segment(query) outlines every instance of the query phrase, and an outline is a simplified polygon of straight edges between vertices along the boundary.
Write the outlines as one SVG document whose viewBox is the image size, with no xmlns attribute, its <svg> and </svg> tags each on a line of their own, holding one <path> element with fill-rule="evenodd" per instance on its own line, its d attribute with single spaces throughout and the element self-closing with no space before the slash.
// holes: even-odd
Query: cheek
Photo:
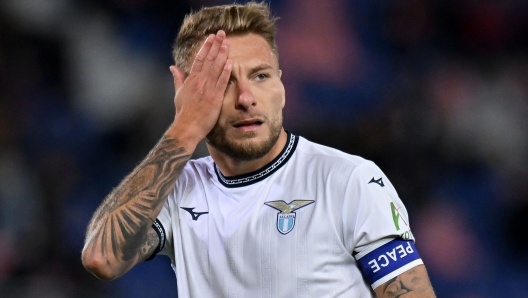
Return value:
<svg viewBox="0 0 528 298">
<path fill-rule="evenodd" d="M 285 104 L 285 90 L 283 85 L 281 81 L 279 80 L 276 81 L 274 88 L 277 100 L 278 104 L 279 103 L 281 108 L 284 108 Z"/>
<path fill-rule="evenodd" d="M 230 112 L 235 106 L 235 96 L 234 88 L 230 88 L 230 90 L 227 90 L 224 96 L 219 116 L 219 118 L 218 122 L 223 121 L 221 120 L 225 121 L 225 119 Z"/>
<path fill-rule="evenodd" d="M 259 98 L 265 98 L 266 100 L 268 109 L 273 112 L 280 111 L 284 108 L 285 102 L 284 89 L 283 89 L 281 84 L 274 84 L 274 86 L 266 88 L 259 90 L 259 94 L 261 97 Z"/>
<path fill-rule="evenodd" d="M 224 102 L 221 108 L 220 113 L 217 120 L 216 125 L 217 126 L 224 126 L 226 122 L 228 117 L 227 112 L 229 110 L 224 101 Z"/>
<path fill-rule="evenodd" d="M 285 104 L 285 97 L 283 93 L 282 92 L 278 92 L 275 97 L 274 99 L 274 103 L 276 107 L 276 110 L 280 111 L 284 108 Z"/>
<path fill-rule="evenodd" d="M 276 95 L 272 100 L 271 106 L 269 106 L 270 117 L 276 119 L 282 118 L 282 113 L 284 105 L 283 104 L 283 97 L 279 95 Z"/>
<path fill-rule="evenodd" d="M 231 84 L 229 84 L 226 89 L 225 93 L 224 94 L 223 106 L 225 106 L 231 101 L 235 98 L 236 94 L 234 86 Z"/>
</svg>

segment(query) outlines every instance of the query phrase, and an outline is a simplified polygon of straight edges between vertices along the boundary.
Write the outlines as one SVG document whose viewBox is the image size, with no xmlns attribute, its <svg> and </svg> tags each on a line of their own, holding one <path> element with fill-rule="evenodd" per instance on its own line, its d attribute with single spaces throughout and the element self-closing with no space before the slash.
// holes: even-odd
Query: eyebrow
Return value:
<svg viewBox="0 0 528 298">
<path fill-rule="evenodd" d="M 248 76 L 250 76 L 256 73 L 264 70 L 273 69 L 273 68 L 271 65 L 267 64 L 261 64 L 257 66 L 249 70 L 251 71 L 248 72 Z M 229 80 L 234 80 L 235 78 L 231 72 L 231 74 Z"/>
<path fill-rule="evenodd" d="M 265 70 L 272 69 L 272 66 L 268 64 L 261 64 L 251 69 L 248 73 L 249 77 L 250 76 L 258 72 Z"/>
</svg>

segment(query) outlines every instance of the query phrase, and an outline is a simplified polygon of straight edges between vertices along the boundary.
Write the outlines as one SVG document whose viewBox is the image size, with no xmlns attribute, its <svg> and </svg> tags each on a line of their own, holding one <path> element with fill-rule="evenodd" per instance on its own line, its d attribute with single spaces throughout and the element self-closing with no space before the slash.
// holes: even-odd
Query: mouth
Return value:
<svg viewBox="0 0 528 298">
<path fill-rule="evenodd" d="M 232 126 L 235 128 L 239 130 L 245 131 L 249 131 L 254 130 L 261 126 L 264 122 L 262 120 L 254 118 L 250 118 L 252 119 L 246 119 L 242 121 L 237 122 Z"/>
</svg>

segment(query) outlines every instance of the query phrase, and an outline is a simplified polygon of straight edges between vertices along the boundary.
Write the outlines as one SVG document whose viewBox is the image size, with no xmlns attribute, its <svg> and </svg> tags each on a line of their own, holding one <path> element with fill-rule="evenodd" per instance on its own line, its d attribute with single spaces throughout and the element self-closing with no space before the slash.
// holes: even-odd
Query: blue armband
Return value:
<svg viewBox="0 0 528 298">
<path fill-rule="evenodd" d="M 371 284 L 373 289 L 384 283 L 394 277 L 418 265 L 423 263 L 414 245 L 414 241 L 397 238 L 373 250 L 358 260 L 359 266 L 367 280 Z"/>
</svg>

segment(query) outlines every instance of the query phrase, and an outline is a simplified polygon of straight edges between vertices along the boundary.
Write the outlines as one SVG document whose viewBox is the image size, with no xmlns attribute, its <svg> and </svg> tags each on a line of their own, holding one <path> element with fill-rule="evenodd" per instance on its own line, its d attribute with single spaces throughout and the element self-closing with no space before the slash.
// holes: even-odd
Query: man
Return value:
<svg viewBox="0 0 528 298">
<path fill-rule="evenodd" d="M 176 66 L 169 67 L 174 77 L 176 116 L 166 133 L 141 164 L 112 191 L 95 213 L 89 225 L 82 260 L 87 269 L 100 278 L 115 279 L 137 264 L 161 253 L 169 256 L 176 273 L 179 297 L 375 297 L 435 297 L 425 269 L 414 245 L 406 210 L 387 178 L 372 162 L 313 143 L 284 130 L 282 126 L 282 112 L 285 102 L 285 91 L 280 79 L 277 50 L 274 39 L 275 22 L 264 3 L 205 8 L 187 17 L 178 35 L 174 51 Z M 205 138 L 211 156 L 191 161 L 189 159 L 199 141 Z"/>
</svg>

